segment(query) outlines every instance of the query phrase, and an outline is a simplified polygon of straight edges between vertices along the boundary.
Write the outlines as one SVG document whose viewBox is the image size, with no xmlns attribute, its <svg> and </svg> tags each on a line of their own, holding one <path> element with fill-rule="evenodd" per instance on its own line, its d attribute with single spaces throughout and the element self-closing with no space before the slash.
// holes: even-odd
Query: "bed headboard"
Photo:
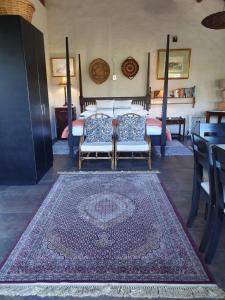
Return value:
<svg viewBox="0 0 225 300">
<path fill-rule="evenodd" d="M 142 105 L 144 109 L 148 110 L 149 108 L 149 102 L 150 100 L 148 96 L 144 96 L 126 97 L 86 97 L 80 96 L 80 100 L 81 112 L 83 112 L 84 111 L 86 106 L 88 105 L 92 105 L 96 104 L 96 100 L 120 100 L 118 101 L 128 100 L 132 99 L 132 104 L 137 104 Z"/>
</svg>

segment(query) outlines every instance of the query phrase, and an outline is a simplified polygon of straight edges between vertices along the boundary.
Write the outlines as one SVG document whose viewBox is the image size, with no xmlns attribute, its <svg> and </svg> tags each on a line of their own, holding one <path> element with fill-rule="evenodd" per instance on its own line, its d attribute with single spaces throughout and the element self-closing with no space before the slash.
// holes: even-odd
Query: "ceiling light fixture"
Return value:
<svg viewBox="0 0 225 300">
<path fill-rule="evenodd" d="M 224 10 L 220 12 L 215 13 L 208 16 L 202 20 L 201 24 L 206 27 L 212 29 L 218 30 L 219 29 L 225 29 L 225 0 L 224 1 Z"/>
</svg>

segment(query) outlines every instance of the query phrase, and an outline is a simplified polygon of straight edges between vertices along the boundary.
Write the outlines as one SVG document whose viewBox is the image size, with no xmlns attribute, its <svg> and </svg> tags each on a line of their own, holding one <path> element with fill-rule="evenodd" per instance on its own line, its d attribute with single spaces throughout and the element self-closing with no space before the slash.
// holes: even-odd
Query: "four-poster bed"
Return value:
<svg viewBox="0 0 225 300">
<path fill-rule="evenodd" d="M 146 95 L 142 96 L 122 97 L 84 97 L 83 92 L 82 70 L 81 61 L 81 57 L 78 53 L 79 65 L 79 77 L 80 99 L 80 108 L 81 112 L 84 112 L 86 107 L 90 105 L 96 105 L 96 101 L 110 100 L 119 101 L 123 101 L 132 100 L 132 104 L 137 105 L 141 105 L 144 109 L 148 111 L 151 107 L 151 88 L 149 83 L 150 81 L 150 53 L 148 53 L 147 70 L 146 91 Z M 166 61 L 165 68 L 164 91 L 164 95 L 162 109 L 162 125 L 158 123 L 158 120 L 150 119 L 146 121 L 146 127 L 151 127 L 151 124 L 155 126 L 161 125 L 160 132 L 157 132 L 157 134 L 150 134 L 153 144 L 161 144 L 161 155 L 165 157 L 165 148 L 166 142 L 170 134 L 168 134 L 168 129 L 166 128 L 167 106 L 168 80 L 168 74 L 169 52 L 169 40 L 170 36 L 168 34 L 167 38 Z M 67 84 L 68 106 L 68 140 L 70 151 L 70 155 L 72 159 L 74 155 L 74 136 L 78 136 L 82 134 L 77 134 L 76 127 L 74 131 L 74 126 L 83 126 L 83 120 L 79 120 L 72 123 L 72 112 L 71 89 L 70 79 L 69 56 L 69 49 L 68 38 L 66 38 L 66 44 L 67 78 Z M 155 125 L 157 121 L 158 125 Z M 148 128 L 146 130 L 148 133 Z"/>
<path fill-rule="evenodd" d="M 165 66 L 164 84 L 163 95 L 162 114 L 162 125 L 161 144 L 161 156 L 164 157 L 165 155 L 166 137 L 166 125 L 167 113 L 168 95 L 168 86 L 169 68 L 169 49 L 170 39 L 170 35 L 167 35 L 166 55 Z"/>
<path fill-rule="evenodd" d="M 74 153 L 74 146 L 72 132 L 72 104 L 71 89 L 71 85 L 70 66 L 70 59 L 69 48 L 69 44 L 68 37 L 66 37 L 66 66 L 67 84 L 67 96 L 68 114 L 68 120 L 69 132 L 68 141 L 70 153 L 70 156 L 73 157 Z"/>
</svg>

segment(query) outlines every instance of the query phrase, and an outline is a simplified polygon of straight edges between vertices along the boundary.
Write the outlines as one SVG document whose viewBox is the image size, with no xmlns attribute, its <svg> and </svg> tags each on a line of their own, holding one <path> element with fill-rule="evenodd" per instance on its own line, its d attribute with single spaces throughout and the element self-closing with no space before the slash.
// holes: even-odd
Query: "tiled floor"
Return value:
<svg viewBox="0 0 225 300">
<path fill-rule="evenodd" d="M 57 177 L 57 171 L 75 171 L 74 162 L 65 156 L 55 156 L 54 161 L 54 166 L 38 184 L 33 186 L 0 186 L 0 238 L 1 242 L 0 249 L 0 261 L 2 262 L 19 237 L 46 195 Z M 152 168 L 160 171 L 159 176 L 169 195 L 175 204 L 183 220 L 186 222 L 188 216 L 190 205 L 192 185 L 193 165 L 193 160 L 192 156 L 175 156 L 177 157 L 154 158 Z M 208 267 L 213 274 L 218 285 L 225 289 L 225 232 L 223 232 L 221 241 L 219 245 L 218 250 L 212 264 Z M 203 213 L 203 208 L 190 231 L 193 238 L 198 246 L 202 233 L 204 224 Z M 141 161 L 122 162 L 119 162 L 119 168 L 125 170 L 146 170 L 146 163 Z M 84 170 L 96 170 L 100 168 L 102 170 L 109 170 L 109 161 L 101 163 L 92 161 L 84 163 Z M 24 299 L 20 297 L 13 298 L 5 297 L 0 297 L 2 299 Z M 23 298 L 35 300 L 37 297 Z"/>
</svg>

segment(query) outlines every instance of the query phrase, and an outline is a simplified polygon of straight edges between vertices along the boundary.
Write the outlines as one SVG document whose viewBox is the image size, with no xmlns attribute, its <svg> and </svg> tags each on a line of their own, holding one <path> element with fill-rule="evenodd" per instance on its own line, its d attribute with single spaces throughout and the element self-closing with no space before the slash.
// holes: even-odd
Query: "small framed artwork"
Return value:
<svg viewBox="0 0 225 300">
<path fill-rule="evenodd" d="M 189 77 L 190 62 L 191 56 L 191 49 L 170 49 L 169 56 L 169 79 L 188 79 Z M 157 79 L 164 79 L 165 66 L 166 50 L 164 49 L 159 49 L 158 51 L 157 66 Z"/>
<path fill-rule="evenodd" d="M 66 58 L 62 58 L 59 57 L 55 58 L 51 58 L 51 64 L 52 76 L 55 77 L 65 77 L 67 75 L 66 72 Z M 70 73 L 73 78 L 75 75 L 75 60 L 72 56 L 72 58 L 70 58 Z"/>
</svg>

